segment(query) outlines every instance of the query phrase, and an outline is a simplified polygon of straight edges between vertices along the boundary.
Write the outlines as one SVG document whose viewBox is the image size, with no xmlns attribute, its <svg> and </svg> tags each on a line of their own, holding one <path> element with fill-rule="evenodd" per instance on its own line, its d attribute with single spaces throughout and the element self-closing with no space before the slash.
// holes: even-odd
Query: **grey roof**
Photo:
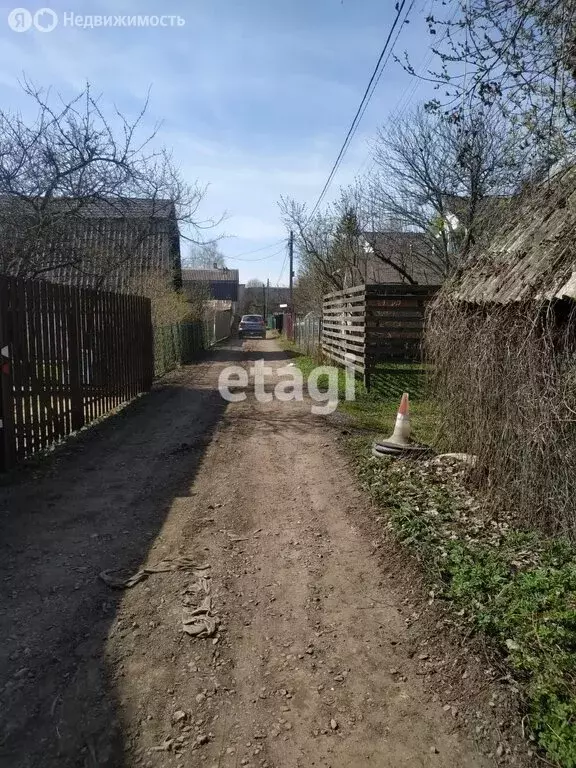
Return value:
<svg viewBox="0 0 576 768">
<path fill-rule="evenodd" d="M 363 236 L 372 250 L 392 260 L 411 276 L 418 284 L 427 285 L 436 285 L 443 280 L 443 266 L 434 248 L 434 244 L 428 236 L 418 232 L 388 231 L 386 232 L 365 232 Z M 365 271 L 365 283 L 370 284 L 401 283 L 409 282 L 400 272 L 374 255 L 369 254 L 366 263 L 363 267 Z"/>
<path fill-rule="evenodd" d="M 228 281 L 239 282 L 239 270 L 235 269 L 207 269 L 200 268 L 196 269 L 182 269 L 182 278 L 183 282 L 209 282 Z"/>
<path fill-rule="evenodd" d="M 29 198 L 6 195 L 0 195 L 0 216 L 8 213 L 34 211 L 39 210 L 44 206 L 48 209 L 51 215 L 76 216 L 80 218 L 100 218 L 104 219 L 119 218 L 137 219 L 142 218 L 176 219 L 174 203 L 170 200 L 122 197 L 114 198 L 77 198 L 55 197 L 48 200 L 41 197 Z"/>
<path fill-rule="evenodd" d="M 529 300 L 546 300 L 568 297 L 576 300 L 576 167 L 561 171 L 555 176 L 524 193 L 510 210 L 487 247 L 480 247 L 472 251 L 468 266 L 453 282 L 450 289 L 457 298 L 476 303 L 491 302 L 504 303 Z"/>
<path fill-rule="evenodd" d="M 0 231 L 4 246 L 0 255 L 1 269 L 10 274 L 20 269 L 19 263 L 32 263 L 42 270 L 39 276 L 52 281 L 84 287 L 100 286 L 107 289 L 120 291 L 131 290 L 135 279 L 150 270 L 161 270 L 179 282 L 180 259 L 179 234 L 174 205 L 171 201 L 134 198 L 112 199 L 92 199 L 54 198 L 48 202 L 42 198 L 26 198 L 0 196 Z M 41 213 L 43 206 L 47 212 L 45 216 Z"/>
</svg>

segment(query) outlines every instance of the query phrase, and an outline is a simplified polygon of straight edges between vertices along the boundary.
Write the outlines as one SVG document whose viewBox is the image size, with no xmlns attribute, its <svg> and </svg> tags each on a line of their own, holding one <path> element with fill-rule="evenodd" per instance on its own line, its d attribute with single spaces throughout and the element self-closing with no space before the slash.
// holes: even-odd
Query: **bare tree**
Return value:
<svg viewBox="0 0 576 768">
<path fill-rule="evenodd" d="M 198 219 L 198 209 L 206 191 L 196 183 L 190 184 L 184 181 L 167 151 L 153 149 L 159 127 L 142 138 L 143 122 L 148 105 L 147 99 L 138 116 L 132 122 L 116 110 L 106 116 L 99 97 L 94 96 L 89 85 L 72 100 L 64 101 L 54 93 L 40 89 L 25 80 L 22 90 L 36 108 L 36 118 L 29 123 L 21 114 L 0 109 L 0 225 L 3 241 L 0 262 L 1 272 L 27 277 L 77 272 L 84 275 L 88 284 L 103 285 L 111 275 L 126 269 L 132 278 L 145 240 L 158 234 L 158 221 L 169 207 L 173 220 L 195 237 L 200 229 L 211 224 Z M 114 220 L 113 234 L 102 232 L 104 219 Z M 135 200 L 147 201 L 134 216 Z M 168 234 L 177 237 L 177 230 Z"/>
<path fill-rule="evenodd" d="M 376 170 L 366 185 L 364 218 L 371 223 L 370 229 L 376 231 L 386 229 L 382 222 L 392 222 L 391 230 L 402 230 L 421 233 L 426 244 L 415 255 L 423 269 L 437 273 L 442 278 L 449 276 L 466 256 L 472 243 L 490 229 L 491 223 L 525 177 L 528 159 L 526 151 L 521 151 L 507 125 L 493 115 L 479 111 L 464 116 L 457 123 L 419 108 L 399 121 L 392 122 L 379 130 L 372 148 Z M 388 251 L 394 259 L 394 245 Z"/>
<path fill-rule="evenodd" d="M 576 0 L 459 0 L 456 15 L 446 20 L 445 0 L 433 0 L 431 12 L 427 18 L 438 66 L 419 76 L 434 83 L 439 95 L 427 104 L 430 109 L 441 111 L 459 121 L 471 104 L 498 107 L 541 161 L 549 163 L 576 149 L 576 102 L 574 98 L 576 71 Z M 405 66 L 413 74 L 417 74 L 407 60 Z"/>
<path fill-rule="evenodd" d="M 319 294 L 342 289 L 346 285 L 362 281 L 361 263 L 365 252 L 360 239 L 361 225 L 359 218 L 361 212 L 359 188 L 352 187 L 341 191 L 337 200 L 324 209 L 320 209 L 310 217 L 306 205 L 288 198 L 282 198 L 280 202 L 281 213 L 288 228 L 294 230 L 299 266 L 298 280 L 302 284 L 316 284 Z"/>
<path fill-rule="evenodd" d="M 220 251 L 216 242 L 209 242 L 207 243 L 192 243 L 189 250 L 188 254 L 183 261 L 183 266 L 188 267 L 205 269 L 212 268 L 222 269 L 226 268 L 226 261 L 225 257 Z"/>
</svg>

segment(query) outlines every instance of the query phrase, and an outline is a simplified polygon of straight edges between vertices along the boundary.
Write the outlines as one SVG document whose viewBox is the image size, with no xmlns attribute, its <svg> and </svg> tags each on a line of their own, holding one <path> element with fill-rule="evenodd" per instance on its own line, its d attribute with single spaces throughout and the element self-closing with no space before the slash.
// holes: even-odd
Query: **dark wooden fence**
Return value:
<svg viewBox="0 0 576 768">
<path fill-rule="evenodd" d="M 153 356 L 150 300 L 139 296 L 99 292 L 34 280 L 0 277 L 0 346 L 2 355 L 0 416 L 1 420 L 0 469 L 9 468 L 19 461 L 54 445 L 67 435 L 86 425 L 151 387 L 153 375 Z"/>
<path fill-rule="evenodd" d="M 380 361 L 419 361 L 421 357 L 421 345 L 423 336 L 425 307 L 440 287 L 400 284 L 383 284 L 379 285 L 361 285 L 324 296 L 323 311 L 322 348 L 327 357 L 340 364 L 347 363 L 364 376 L 366 387 L 370 387 L 370 376 Z"/>
</svg>

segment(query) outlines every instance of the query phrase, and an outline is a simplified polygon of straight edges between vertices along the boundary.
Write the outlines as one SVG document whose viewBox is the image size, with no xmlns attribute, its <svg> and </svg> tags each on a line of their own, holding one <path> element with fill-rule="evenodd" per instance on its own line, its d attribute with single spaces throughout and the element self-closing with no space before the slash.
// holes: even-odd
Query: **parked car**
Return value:
<svg viewBox="0 0 576 768">
<path fill-rule="evenodd" d="M 241 319 L 238 331 L 239 338 L 252 337 L 266 339 L 266 324 L 262 315 L 244 315 Z"/>
</svg>

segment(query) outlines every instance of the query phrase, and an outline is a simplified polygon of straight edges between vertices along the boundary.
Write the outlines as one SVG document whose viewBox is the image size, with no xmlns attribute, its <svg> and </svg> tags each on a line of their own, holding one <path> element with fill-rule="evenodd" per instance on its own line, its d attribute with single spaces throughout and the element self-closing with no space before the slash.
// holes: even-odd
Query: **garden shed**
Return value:
<svg viewBox="0 0 576 768">
<path fill-rule="evenodd" d="M 573 505 L 576 471 L 576 168 L 566 168 L 527 188 L 508 203 L 499 221 L 493 222 L 492 234 L 473 250 L 467 264 L 442 290 L 427 312 L 426 348 L 441 413 L 444 439 L 450 448 L 477 454 L 476 478 L 500 508 L 514 509 L 526 522 L 576 535 L 576 512 Z"/>
</svg>

